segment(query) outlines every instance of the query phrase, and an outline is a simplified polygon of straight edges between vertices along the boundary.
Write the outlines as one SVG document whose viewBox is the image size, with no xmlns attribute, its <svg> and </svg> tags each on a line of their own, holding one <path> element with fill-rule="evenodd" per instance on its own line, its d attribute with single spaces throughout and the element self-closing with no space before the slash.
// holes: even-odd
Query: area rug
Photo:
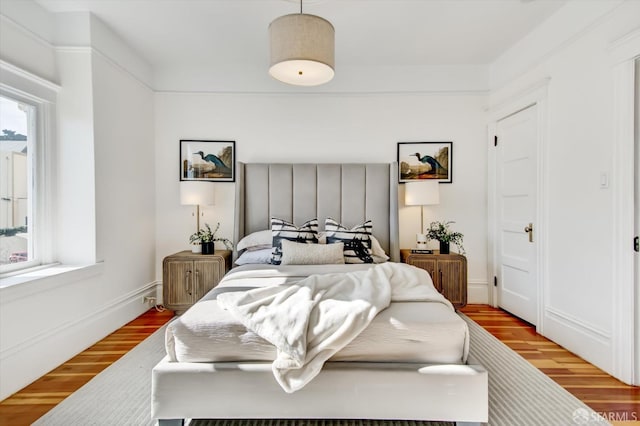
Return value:
<svg viewBox="0 0 640 426">
<path fill-rule="evenodd" d="M 600 425 L 609 424 L 588 407 L 469 318 L 461 314 L 462 318 L 468 322 L 471 336 L 470 357 L 486 368 L 489 374 L 489 426 Z M 150 419 L 150 408 L 151 370 L 164 355 L 164 326 L 33 424 L 40 426 L 50 425 L 79 426 L 99 425 L 110 426 L 149 426 L 157 424 Z M 452 424 L 444 422 L 351 420 L 193 420 L 190 426 L 443 426 Z"/>
</svg>

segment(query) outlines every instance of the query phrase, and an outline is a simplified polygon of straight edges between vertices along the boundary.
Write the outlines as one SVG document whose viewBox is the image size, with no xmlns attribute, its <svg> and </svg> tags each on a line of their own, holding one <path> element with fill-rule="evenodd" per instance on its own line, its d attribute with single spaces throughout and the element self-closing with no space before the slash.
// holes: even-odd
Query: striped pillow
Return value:
<svg viewBox="0 0 640 426">
<path fill-rule="evenodd" d="M 272 243 L 273 247 L 271 263 L 277 265 L 281 264 L 282 252 L 281 240 L 287 240 L 302 243 L 318 243 L 318 219 L 313 219 L 308 221 L 298 228 L 294 224 L 284 220 L 276 218 L 271 218 Z"/>
<path fill-rule="evenodd" d="M 373 263 L 371 238 L 372 232 L 372 222 L 369 220 L 349 230 L 333 219 L 328 217 L 325 221 L 325 228 L 327 240 L 327 244 L 342 242 L 344 245 L 344 251 L 345 263 Z"/>
</svg>

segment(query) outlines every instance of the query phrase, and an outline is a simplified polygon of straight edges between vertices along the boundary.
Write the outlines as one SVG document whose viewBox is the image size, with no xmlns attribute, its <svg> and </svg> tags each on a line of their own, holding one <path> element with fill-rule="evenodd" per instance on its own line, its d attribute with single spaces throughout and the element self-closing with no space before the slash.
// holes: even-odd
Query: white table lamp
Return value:
<svg viewBox="0 0 640 426">
<path fill-rule="evenodd" d="M 435 180 L 420 180 L 422 181 L 408 182 L 405 185 L 405 205 L 410 206 L 421 206 L 421 220 L 420 233 L 416 234 L 416 249 L 427 249 L 427 238 L 424 233 L 424 211 L 423 206 L 428 205 L 436 205 L 440 203 L 439 190 L 439 182 Z"/>
<path fill-rule="evenodd" d="M 210 182 L 206 181 L 180 181 L 180 201 L 182 205 L 196 205 L 196 233 L 200 228 L 199 222 L 200 214 L 200 205 L 214 205 L 214 189 Z"/>
</svg>

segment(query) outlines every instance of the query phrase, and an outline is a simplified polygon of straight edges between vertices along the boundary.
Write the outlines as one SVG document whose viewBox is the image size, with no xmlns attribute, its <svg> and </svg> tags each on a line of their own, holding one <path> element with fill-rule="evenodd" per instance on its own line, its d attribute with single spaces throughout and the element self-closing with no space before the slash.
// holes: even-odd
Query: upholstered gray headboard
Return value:
<svg viewBox="0 0 640 426">
<path fill-rule="evenodd" d="M 399 261 L 399 249 L 397 163 L 347 164 L 279 164 L 243 163 L 238 162 L 237 173 L 234 241 L 238 242 L 244 236 L 250 233 L 271 228 L 270 217 L 277 217 L 300 225 L 308 220 L 317 218 L 322 231 L 326 217 L 331 217 L 350 228 L 371 219 L 373 225 L 373 233 L 393 261 Z"/>
</svg>

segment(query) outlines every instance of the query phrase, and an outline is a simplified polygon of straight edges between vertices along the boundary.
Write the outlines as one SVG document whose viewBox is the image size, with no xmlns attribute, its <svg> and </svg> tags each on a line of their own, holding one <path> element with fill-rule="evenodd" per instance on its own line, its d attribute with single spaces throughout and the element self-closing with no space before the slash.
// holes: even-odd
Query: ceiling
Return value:
<svg viewBox="0 0 640 426">
<path fill-rule="evenodd" d="M 489 65 L 506 50 L 564 5 L 567 0 L 304 0 L 303 12 L 321 16 L 332 22 L 336 31 L 336 67 L 354 67 L 395 66 L 402 67 L 448 65 Z M 89 11 L 99 18 L 143 58 L 155 70 L 180 64 L 203 67 L 229 66 L 266 68 L 268 63 L 268 25 L 274 18 L 286 14 L 299 12 L 299 4 L 291 0 L 36 0 L 40 5 L 52 12 Z"/>
</svg>

